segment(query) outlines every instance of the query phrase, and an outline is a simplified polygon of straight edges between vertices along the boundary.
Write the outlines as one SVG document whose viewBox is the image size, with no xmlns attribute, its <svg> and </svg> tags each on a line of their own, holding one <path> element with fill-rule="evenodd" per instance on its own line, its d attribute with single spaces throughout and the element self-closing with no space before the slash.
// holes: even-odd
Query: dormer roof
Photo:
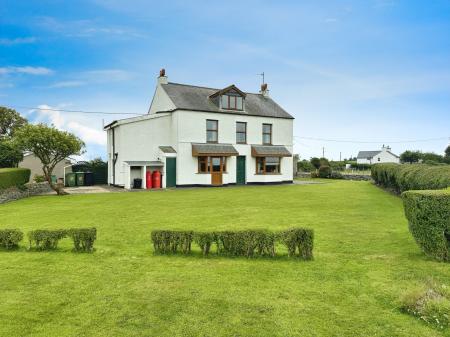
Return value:
<svg viewBox="0 0 450 337">
<path fill-rule="evenodd" d="M 233 91 L 239 94 L 240 96 L 245 98 L 246 94 L 238 88 L 233 84 L 232 85 L 217 91 L 208 97 L 212 98 L 225 94 L 231 91 Z"/>
</svg>

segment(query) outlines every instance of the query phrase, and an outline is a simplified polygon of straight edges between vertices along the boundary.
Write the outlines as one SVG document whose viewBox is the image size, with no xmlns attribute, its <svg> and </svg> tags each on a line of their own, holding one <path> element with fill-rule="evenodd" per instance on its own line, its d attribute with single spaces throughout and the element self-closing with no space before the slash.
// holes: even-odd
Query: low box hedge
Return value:
<svg viewBox="0 0 450 337">
<path fill-rule="evenodd" d="M 23 232 L 17 229 L 2 229 L 4 230 L 0 230 L 0 247 L 7 249 L 13 249 L 17 248 L 20 241 L 22 241 L 23 237 Z"/>
<path fill-rule="evenodd" d="M 441 261 L 450 261 L 450 189 L 444 190 L 407 191 L 402 194 L 403 203 L 406 217 L 409 223 L 409 229 L 417 243 L 426 254 L 435 258 Z"/>
<path fill-rule="evenodd" d="M 29 182 L 31 172 L 30 169 L 22 168 L 0 168 L 0 189 L 4 189 L 15 186 L 20 186 L 25 184 Z"/>
<path fill-rule="evenodd" d="M 438 166 L 422 164 L 402 164 L 387 163 L 383 164 L 376 164 L 371 167 L 371 175 L 376 184 L 393 190 L 398 193 L 399 193 L 409 190 L 434 190 L 446 188 L 450 186 L 450 165 L 442 165 Z"/>
<path fill-rule="evenodd" d="M 186 254 L 191 253 L 191 245 L 193 241 L 198 246 L 205 257 L 211 252 L 211 248 L 215 246 L 217 255 L 240 256 L 252 257 L 257 256 L 267 256 L 274 257 L 276 241 L 282 243 L 288 248 L 289 256 L 297 256 L 304 259 L 312 259 L 313 241 L 314 237 L 313 230 L 300 228 L 294 228 L 286 231 L 278 232 L 273 232 L 266 230 L 219 231 L 215 232 L 204 232 L 161 230 L 155 230 L 151 232 L 151 238 L 155 252 L 163 254 L 174 253 L 180 252 Z"/>
<path fill-rule="evenodd" d="M 73 228 L 66 231 L 67 232 L 67 236 L 71 238 L 74 244 L 74 250 L 78 252 L 94 252 L 94 243 L 97 237 L 97 233 L 96 228 Z"/>
<path fill-rule="evenodd" d="M 34 246 L 37 250 L 52 250 L 57 248 L 59 241 L 67 236 L 67 230 L 46 230 L 39 229 L 28 232 L 29 246 L 30 250 Z"/>
</svg>

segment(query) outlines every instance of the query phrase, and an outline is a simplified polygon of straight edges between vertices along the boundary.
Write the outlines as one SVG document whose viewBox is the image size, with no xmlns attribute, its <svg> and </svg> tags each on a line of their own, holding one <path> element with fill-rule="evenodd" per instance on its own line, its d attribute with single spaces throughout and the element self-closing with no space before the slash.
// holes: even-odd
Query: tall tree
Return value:
<svg viewBox="0 0 450 337">
<path fill-rule="evenodd" d="M 13 136 L 15 131 L 26 124 L 27 124 L 27 120 L 24 118 L 15 110 L 0 106 L 0 139 L 10 138 Z"/>
<path fill-rule="evenodd" d="M 400 155 L 400 158 L 401 162 L 406 163 L 417 163 L 421 158 L 422 153 L 419 151 L 411 151 L 407 150 Z"/>
<path fill-rule="evenodd" d="M 19 146 L 9 139 L 0 140 L 0 168 L 6 168 L 17 167 L 19 162 L 23 159 L 23 152 Z"/>
<path fill-rule="evenodd" d="M 45 178 L 52 188 L 59 195 L 65 194 L 62 184 L 54 184 L 51 179 L 53 170 L 57 163 L 72 155 L 79 155 L 83 153 L 84 145 L 83 141 L 69 132 L 57 130 L 54 126 L 48 126 L 44 124 L 33 125 L 28 124 L 16 131 L 15 137 L 17 142 L 21 145 L 23 149 L 33 152 L 35 156 L 39 158 L 42 163 L 42 167 Z"/>
</svg>

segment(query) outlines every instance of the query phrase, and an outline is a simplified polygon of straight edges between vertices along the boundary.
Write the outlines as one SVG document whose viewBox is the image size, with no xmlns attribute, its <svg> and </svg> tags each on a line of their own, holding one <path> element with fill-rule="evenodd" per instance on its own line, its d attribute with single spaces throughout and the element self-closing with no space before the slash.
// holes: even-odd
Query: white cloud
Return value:
<svg viewBox="0 0 450 337">
<path fill-rule="evenodd" d="M 84 81 L 78 81 L 74 80 L 76 81 L 63 81 L 54 83 L 46 87 L 49 88 L 60 88 L 77 87 L 82 86 L 86 84 Z"/>
<path fill-rule="evenodd" d="M 0 38 L 0 45 L 10 45 L 25 44 L 29 44 L 34 43 L 38 40 L 34 37 L 24 37 L 20 38 L 16 38 L 12 39 L 6 38 Z"/>
<path fill-rule="evenodd" d="M 16 73 L 35 75 L 48 75 L 53 73 L 53 70 L 50 69 L 45 67 L 34 67 L 30 66 L 16 67 L 11 66 L 9 67 L 0 67 L 0 75 L 2 75 Z"/>
<path fill-rule="evenodd" d="M 82 77 L 90 81 L 99 82 L 122 81 L 129 80 L 133 78 L 133 74 L 127 71 L 122 70 L 118 69 L 101 69 L 95 70 L 87 71 L 81 74 L 81 78 Z"/>
<path fill-rule="evenodd" d="M 106 136 L 102 129 L 96 129 L 86 125 L 83 122 L 83 118 L 80 118 L 79 114 L 64 112 L 57 110 L 66 108 L 68 104 L 61 104 L 57 106 L 51 106 L 46 104 L 38 105 L 38 109 L 30 110 L 28 114 L 32 115 L 34 113 L 38 114 L 32 119 L 36 123 L 40 122 L 53 124 L 58 129 L 71 132 L 75 134 L 87 144 L 102 145 L 102 146 L 106 145 Z"/>
</svg>

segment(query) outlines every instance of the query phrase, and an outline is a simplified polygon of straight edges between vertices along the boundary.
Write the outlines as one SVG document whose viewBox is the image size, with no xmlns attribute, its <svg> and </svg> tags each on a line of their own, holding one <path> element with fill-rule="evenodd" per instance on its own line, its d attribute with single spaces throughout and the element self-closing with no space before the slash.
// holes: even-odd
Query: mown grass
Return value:
<svg viewBox="0 0 450 337">
<path fill-rule="evenodd" d="M 398 304 L 401 294 L 413 286 L 419 286 L 431 277 L 438 283 L 448 285 L 450 281 L 450 265 L 431 260 L 421 253 L 408 231 L 400 199 L 377 188 L 367 182 L 327 181 L 326 184 L 208 189 L 169 190 L 156 192 L 34 197 L 0 206 L 0 228 L 18 227 L 24 231 L 41 228 L 98 227 L 97 251 L 92 254 L 72 254 L 70 240 L 62 241 L 57 252 L 29 252 L 24 248 L 11 252 L 0 251 L 0 336 L 298 336 L 439 336 L 447 333 L 403 312 Z M 256 259 L 217 257 L 153 255 L 150 240 L 150 231 L 157 228 L 207 230 L 250 228 L 284 229 L 292 226 L 303 226 L 315 229 L 315 261 L 306 262 L 282 257 L 274 259 Z"/>
</svg>

